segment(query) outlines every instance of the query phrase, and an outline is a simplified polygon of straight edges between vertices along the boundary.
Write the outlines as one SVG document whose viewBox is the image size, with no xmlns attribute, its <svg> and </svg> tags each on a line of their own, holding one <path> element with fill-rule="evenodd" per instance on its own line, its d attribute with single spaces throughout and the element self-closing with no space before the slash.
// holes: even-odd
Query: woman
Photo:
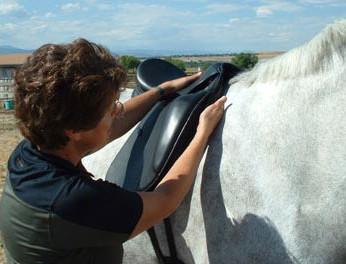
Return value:
<svg viewBox="0 0 346 264">
<path fill-rule="evenodd" d="M 47 44 L 38 49 L 16 73 L 15 86 L 16 115 L 20 129 L 25 139 L 19 144 L 10 157 L 8 165 L 8 175 L 1 203 L 1 231 L 8 263 L 120 263 L 122 258 L 122 243 L 149 228 L 171 214 L 181 202 L 191 186 L 209 137 L 223 114 L 225 96 L 206 108 L 201 115 L 196 134 L 187 148 L 153 192 L 129 192 L 114 184 L 99 180 L 92 180 L 93 176 L 84 169 L 81 163 L 82 158 L 124 134 L 136 124 L 162 96 L 174 93 L 196 79 L 199 74 L 162 83 L 157 89 L 152 89 L 122 104 L 118 101 L 121 87 L 126 83 L 126 73 L 106 49 L 82 38 L 67 45 L 57 45 Z"/>
</svg>

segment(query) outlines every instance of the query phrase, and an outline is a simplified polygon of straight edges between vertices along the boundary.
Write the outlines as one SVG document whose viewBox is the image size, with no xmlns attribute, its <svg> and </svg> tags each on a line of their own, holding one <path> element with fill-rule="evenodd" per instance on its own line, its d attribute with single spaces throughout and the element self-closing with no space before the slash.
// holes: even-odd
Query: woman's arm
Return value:
<svg viewBox="0 0 346 264">
<path fill-rule="evenodd" d="M 160 93 L 159 89 L 150 89 L 150 90 L 129 100 L 124 103 L 124 117 L 119 119 L 115 118 L 113 122 L 110 135 L 109 142 L 123 135 L 127 132 L 141 120 L 144 116 L 160 98 Z M 165 90 L 165 94 L 171 94 L 185 87 L 190 83 L 197 79 L 201 74 L 200 72 L 193 75 L 180 78 L 175 80 L 165 82 L 160 85 L 160 87 Z"/>
<path fill-rule="evenodd" d="M 198 169 L 199 164 L 201 160 L 210 135 L 213 131 L 220 119 L 224 111 L 224 104 L 226 100 L 226 97 L 222 97 L 213 104 L 209 106 L 202 112 L 196 134 L 186 149 L 159 184 L 155 190 L 151 192 L 140 192 L 139 194 L 143 201 L 143 211 L 140 219 L 131 235 L 133 237 L 154 225 L 174 212 L 184 198 L 191 187 Z"/>
</svg>

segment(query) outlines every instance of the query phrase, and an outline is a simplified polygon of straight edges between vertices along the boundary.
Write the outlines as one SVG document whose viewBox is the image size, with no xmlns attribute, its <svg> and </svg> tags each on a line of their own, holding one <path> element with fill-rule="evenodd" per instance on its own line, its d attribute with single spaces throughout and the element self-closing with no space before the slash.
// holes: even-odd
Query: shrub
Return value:
<svg viewBox="0 0 346 264">
<path fill-rule="evenodd" d="M 237 66 L 242 69 L 250 69 L 254 67 L 258 61 L 258 58 L 256 54 L 250 53 L 241 53 L 236 55 L 232 58 L 231 62 Z"/>
<path fill-rule="evenodd" d="M 171 63 L 183 71 L 186 71 L 186 66 L 184 61 L 177 59 L 170 58 L 166 58 L 165 60 Z"/>
</svg>

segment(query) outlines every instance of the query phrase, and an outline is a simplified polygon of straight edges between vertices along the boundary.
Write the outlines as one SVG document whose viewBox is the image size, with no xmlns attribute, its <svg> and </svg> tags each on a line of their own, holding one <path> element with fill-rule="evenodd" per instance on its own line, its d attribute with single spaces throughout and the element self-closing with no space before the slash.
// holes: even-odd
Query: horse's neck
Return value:
<svg viewBox="0 0 346 264">
<path fill-rule="evenodd" d="M 333 72 L 327 71 L 322 74 L 317 74 L 289 80 L 279 80 L 261 83 L 256 83 L 249 87 L 243 87 L 241 82 L 230 87 L 228 95 L 229 99 L 232 104 L 227 111 L 226 114 L 222 140 L 230 149 L 224 146 L 224 150 L 234 152 L 238 149 L 243 155 L 235 155 L 236 160 L 247 160 L 251 163 L 258 162 L 264 164 L 269 157 L 274 159 L 268 161 L 271 165 L 292 171 L 293 167 L 301 167 L 302 163 L 317 163 L 326 165 L 325 169 L 330 167 L 328 163 L 332 163 L 335 158 L 333 153 L 344 153 L 343 149 L 337 150 L 333 145 L 344 145 L 345 132 L 346 123 L 345 119 L 346 91 L 346 73 L 345 69 L 337 69 Z M 322 159 L 321 153 L 325 153 Z M 317 168 L 317 164 L 311 167 Z"/>
</svg>

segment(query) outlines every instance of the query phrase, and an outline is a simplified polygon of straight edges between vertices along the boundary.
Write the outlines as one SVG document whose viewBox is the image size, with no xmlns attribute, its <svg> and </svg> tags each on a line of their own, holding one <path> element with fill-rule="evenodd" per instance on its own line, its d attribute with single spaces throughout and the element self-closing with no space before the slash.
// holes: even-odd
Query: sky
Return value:
<svg viewBox="0 0 346 264">
<path fill-rule="evenodd" d="M 308 41 L 329 23 L 342 18 L 346 19 L 346 0 L 297 0 L 293 1 L 277 0 L 238 0 L 234 1 L 210 0 L 167 0 L 163 1 L 139 0 L 116 1 L 96 0 L 64 1 L 60 0 L 51 1 L 46 0 L 0 0 L 0 45 L 9 45 L 26 49 L 35 49 L 46 43 L 66 43 L 81 37 L 103 45 L 114 52 L 133 49 L 145 50 L 196 51 L 208 53 L 226 53 L 246 51 L 286 51 Z"/>
</svg>

